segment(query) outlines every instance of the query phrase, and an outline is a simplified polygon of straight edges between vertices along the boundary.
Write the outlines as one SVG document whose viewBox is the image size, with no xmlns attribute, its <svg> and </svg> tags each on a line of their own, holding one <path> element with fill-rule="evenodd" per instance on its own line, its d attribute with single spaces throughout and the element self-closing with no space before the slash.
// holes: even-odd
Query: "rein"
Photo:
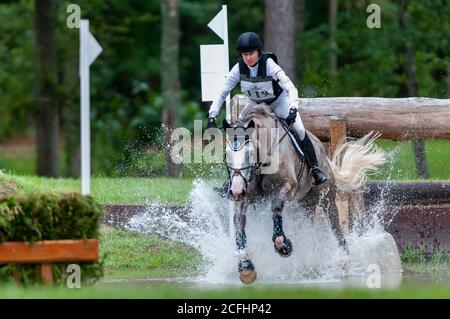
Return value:
<svg viewBox="0 0 450 319">
<path fill-rule="evenodd" d="M 257 177 L 261 174 L 261 167 L 267 166 L 271 160 L 263 164 L 260 160 L 259 152 L 257 152 L 257 160 L 256 164 L 251 165 L 241 168 L 235 168 L 231 166 L 226 163 L 225 164 L 228 170 L 228 174 L 230 179 L 235 176 L 241 176 L 243 179 L 245 184 L 245 188 L 247 188 L 248 184 L 252 179 L 253 175 Z M 269 153 L 269 158 L 272 154 L 272 152 L 275 147 L 279 146 L 284 139 L 292 128 L 294 123 L 292 123 L 278 141 L 272 144 Z M 252 169 L 251 174 L 249 180 L 248 180 L 242 175 L 241 171 L 245 170 L 247 169 Z M 268 114 L 271 117 L 275 120 L 276 128 L 278 128 L 278 121 L 282 118 Z M 301 170 L 299 173 L 299 177 L 303 171 L 304 167 L 303 164 Z M 234 174 L 229 174 L 231 170 Z M 229 139 L 228 141 L 229 145 L 230 143 Z M 236 152 L 237 150 L 232 149 Z"/>
</svg>

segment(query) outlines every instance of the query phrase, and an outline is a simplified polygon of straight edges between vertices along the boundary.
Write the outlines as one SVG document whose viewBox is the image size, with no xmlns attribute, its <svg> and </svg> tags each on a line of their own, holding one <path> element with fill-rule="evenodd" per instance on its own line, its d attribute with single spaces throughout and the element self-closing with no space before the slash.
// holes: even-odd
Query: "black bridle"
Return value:
<svg viewBox="0 0 450 319">
<path fill-rule="evenodd" d="M 228 164 L 225 158 L 225 164 L 227 168 L 228 176 L 230 180 L 229 187 L 231 186 L 231 181 L 232 177 L 236 176 L 240 176 L 243 178 L 245 185 L 245 189 L 247 189 L 248 185 L 248 184 L 252 179 L 255 176 L 259 175 L 260 169 L 260 168 L 262 164 L 259 160 L 259 152 L 257 152 L 257 161 L 255 164 L 251 164 L 244 167 L 238 168 L 236 168 Z M 250 174 L 248 181 L 246 177 L 241 172 L 249 169 L 251 169 Z M 233 147 L 231 142 L 228 138 L 227 140 L 233 151 L 233 152 L 237 152 L 241 147 L 238 148 Z M 246 139 L 243 144 L 242 147 L 244 147 L 247 143 L 251 142 L 253 143 L 250 139 Z"/>
<path fill-rule="evenodd" d="M 258 177 L 261 172 L 261 167 L 267 166 L 271 162 L 263 163 L 260 160 L 259 148 L 257 150 L 257 159 L 256 163 L 240 168 L 235 168 L 231 166 L 226 163 L 226 153 L 224 157 L 225 164 L 227 168 L 228 176 L 230 181 L 228 185 L 228 192 L 231 186 L 231 181 L 232 177 L 236 176 L 240 176 L 243 178 L 245 185 L 245 189 L 247 189 L 249 183 L 253 177 Z M 233 152 L 237 152 L 240 148 L 246 146 L 244 145 L 250 142 L 254 143 L 249 139 L 245 140 L 242 146 L 238 147 L 234 147 L 230 140 L 231 139 L 227 139 L 228 144 L 230 145 Z M 288 128 L 281 138 L 277 142 L 278 146 L 293 127 L 293 122 Z M 251 168 L 250 176 L 248 180 L 244 177 L 244 175 L 240 172 Z M 276 128 L 278 128 L 278 121 L 282 118 L 270 115 L 275 120 Z M 268 155 L 271 156 L 272 152 L 276 145 L 277 144 L 272 144 Z M 233 138 L 236 140 L 236 137 Z"/>
</svg>

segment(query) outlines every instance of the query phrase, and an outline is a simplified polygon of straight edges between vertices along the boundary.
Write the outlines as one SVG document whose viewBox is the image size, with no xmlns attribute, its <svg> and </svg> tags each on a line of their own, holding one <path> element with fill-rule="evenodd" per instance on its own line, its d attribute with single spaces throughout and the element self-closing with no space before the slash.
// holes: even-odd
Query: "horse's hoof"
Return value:
<svg viewBox="0 0 450 319">
<path fill-rule="evenodd" d="M 282 234 L 282 239 L 280 238 L 281 236 L 277 237 L 274 241 L 274 248 L 277 253 L 281 256 L 286 258 L 290 256 L 292 253 L 293 247 L 291 241 L 283 235 Z M 281 248 L 277 248 L 280 247 L 281 245 Z"/>
<path fill-rule="evenodd" d="M 257 275 L 255 268 L 251 260 L 247 259 L 248 260 L 240 261 L 238 267 L 241 282 L 245 284 L 249 284 L 253 283 L 256 279 Z"/>
<path fill-rule="evenodd" d="M 242 283 L 247 284 L 247 285 L 252 283 L 256 280 L 257 276 L 257 274 L 255 270 L 251 270 L 253 271 L 244 271 L 240 273 L 240 279 Z"/>
</svg>

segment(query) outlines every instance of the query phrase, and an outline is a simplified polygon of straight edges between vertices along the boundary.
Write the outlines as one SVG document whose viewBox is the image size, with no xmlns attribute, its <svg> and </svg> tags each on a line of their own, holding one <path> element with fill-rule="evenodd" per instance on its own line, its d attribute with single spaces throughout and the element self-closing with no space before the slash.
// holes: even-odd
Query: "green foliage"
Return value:
<svg viewBox="0 0 450 319">
<path fill-rule="evenodd" d="M 67 194 L 59 196 L 48 194 L 33 194 L 25 196 L 3 197 L 0 201 L 0 243 L 6 241 L 25 241 L 34 242 L 40 240 L 71 239 L 79 239 L 98 238 L 99 219 L 102 213 L 102 209 L 91 197 L 87 197 L 76 194 Z"/>
<path fill-rule="evenodd" d="M 405 247 L 402 251 L 400 256 L 403 264 L 418 266 L 445 266 L 450 264 L 450 255 L 441 249 L 437 249 L 431 253 L 427 253 L 424 245 L 422 244 L 416 247 L 411 244 Z"/>
<path fill-rule="evenodd" d="M 31 243 L 42 240 L 75 239 L 99 238 L 99 220 L 102 214 L 102 208 L 91 197 L 87 197 L 76 194 L 67 194 L 59 196 L 48 194 L 33 194 L 25 196 L 8 196 L 0 199 L 0 243 L 8 241 L 25 241 Z M 24 284 L 40 282 L 40 274 L 38 265 L 23 265 L 9 264 L 0 266 L 0 280 L 8 280 L 13 279 Z M 100 278 L 102 273 L 102 261 L 90 263 L 79 263 L 83 274 L 82 279 L 86 281 L 93 280 Z M 53 270 L 57 283 L 63 282 L 67 263 L 54 263 Z"/>
<path fill-rule="evenodd" d="M 145 162 L 154 151 L 163 152 L 161 121 L 163 109 L 160 84 L 161 72 L 160 56 L 161 28 L 160 1 L 82 0 L 77 2 L 81 8 L 83 18 L 90 20 L 91 31 L 105 50 L 91 67 L 91 106 L 93 173 L 100 175 L 122 176 L 127 172 L 134 176 L 154 175 L 156 171 L 146 172 Z M 336 78 L 331 78 L 329 66 L 329 38 L 328 1 L 306 1 L 304 32 L 296 37 L 297 66 L 299 94 L 306 97 L 337 96 L 371 96 L 400 97 L 406 80 L 401 68 L 406 58 L 404 47 L 406 36 L 399 26 L 399 12 L 395 2 L 385 0 L 377 2 L 381 8 L 381 29 L 369 29 L 366 25 L 368 1 L 339 1 L 337 21 L 338 68 Z M 0 25 L 0 135 L 0 141 L 34 126 L 35 49 L 33 20 L 34 1 L 18 0 L 0 4 L 0 21 L 8 21 Z M 446 98 L 448 73 L 450 69 L 449 21 L 450 3 L 445 0 L 408 1 L 407 11 L 411 24 L 410 39 L 414 47 L 415 66 L 420 96 Z M 180 20 L 180 81 L 182 92 L 182 106 L 177 114 L 183 127 L 193 130 L 193 119 L 204 119 L 209 102 L 201 103 L 199 45 L 223 43 L 206 25 L 221 8 L 222 2 L 215 0 L 180 0 L 179 4 Z M 60 1 L 58 5 L 58 22 L 57 39 L 58 45 L 59 103 L 68 161 L 73 157 L 79 144 L 79 122 L 78 29 L 68 29 L 66 6 L 72 1 Z M 238 58 L 233 42 L 242 31 L 255 31 L 264 36 L 264 0 L 228 0 L 230 67 Z M 15 164 L 4 160 L 0 164 L 6 167 Z"/>
</svg>

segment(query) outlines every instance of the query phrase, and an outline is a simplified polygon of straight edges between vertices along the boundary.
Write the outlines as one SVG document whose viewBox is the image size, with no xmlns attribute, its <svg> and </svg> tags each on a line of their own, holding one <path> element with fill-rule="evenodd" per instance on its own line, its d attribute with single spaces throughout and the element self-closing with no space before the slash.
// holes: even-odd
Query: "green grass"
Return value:
<svg viewBox="0 0 450 319">
<path fill-rule="evenodd" d="M 446 265 L 450 266 L 450 255 L 444 251 L 440 249 L 435 250 L 432 254 L 427 254 L 426 251 L 425 246 L 422 244 L 417 247 L 411 245 L 407 246 L 401 251 L 400 256 L 402 263 L 407 265 L 422 266 L 430 266 L 432 267 L 437 266 Z"/>
<path fill-rule="evenodd" d="M 19 157 L 13 158 L 7 157 L 3 154 L 0 154 L 0 169 L 4 169 L 7 168 L 12 174 L 23 175 L 32 175 L 36 174 L 36 160 L 34 156 L 30 157 Z"/>
<path fill-rule="evenodd" d="M 380 170 L 376 175 L 371 177 L 371 179 L 382 180 L 414 180 L 418 179 L 415 163 L 412 142 L 397 142 L 386 140 L 381 140 L 376 143 L 388 153 L 388 161 Z M 450 160 L 450 140 L 431 140 L 425 142 L 426 148 L 426 155 L 429 174 L 431 180 L 450 180 L 450 166 L 448 163 Z"/>
<path fill-rule="evenodd" d="M 306 298 L 337 299 L 346 298 L 357 299 L 384 298 L 388 299 L 401 298 L 441 298 L 448 299 L 450 292 L 450 287 L 436 286 L 406 287 L 398 289 L 357 289 L 348 287 L 344 288 L 323 288 L 287 285 L 270 286 L 270 287 L 258 285 L 221 288 L 206 288 L 201 286 L 188 288 L 175 285 L 169 286 L 149 282 L 145 285 L 130 287 L 117 287 L 107 284 L 98 284 L 94 286 L 83 286 L 79 289 L 69 289 L 64 287 L 54 288 L 40 286 L 36 287 L 23 288 L 15 286 L 8 286 L 0 287 L 0 298 L 7 298 L 113 298 L 130 298 L 137 299 L 150 298 L 167 299 L 171 298 L 184 299 L 214 299 L 218 298 L 231 299 L 241 298 L 246 299 L 250 298 L 255 299 L 265 298 L 270 299 L 299 299 Z"/>
<path fill-rule="evenodd" d="M 96 201 L 102 204 L 143 204 L 147 202 L 159 202 L 165 204 L 175 204 L 180 205 L 188 203 L 188 194 L 192 186 L 192 179 L 147 178 L 101 178 L 92 178 L 91 192 Z M 19 194 L 25 194 L 33 192 L 46 192 L 55 193 L 80 192 L 81 188 L 81 184 L 79 179 L 61 179 L 45 178 L 33 176 L 25 176 L 5 174 L 5 178 L 17 185 Z"/>
<path fill-rule="evenodd" d="M 160 237 L 156 235 L 150 235 L 140 234 L 112 228 L 106 228 L 102 233 L 100 240 L 100 252 L 105 255 L 104 266 L 105 274 L 109 277 L 174 277 L 191 275 L 197 272 L 201 264 L 201 256 L 196 250 L 189 246 L 179 242 L 173 242 Z"/>
</svg>

